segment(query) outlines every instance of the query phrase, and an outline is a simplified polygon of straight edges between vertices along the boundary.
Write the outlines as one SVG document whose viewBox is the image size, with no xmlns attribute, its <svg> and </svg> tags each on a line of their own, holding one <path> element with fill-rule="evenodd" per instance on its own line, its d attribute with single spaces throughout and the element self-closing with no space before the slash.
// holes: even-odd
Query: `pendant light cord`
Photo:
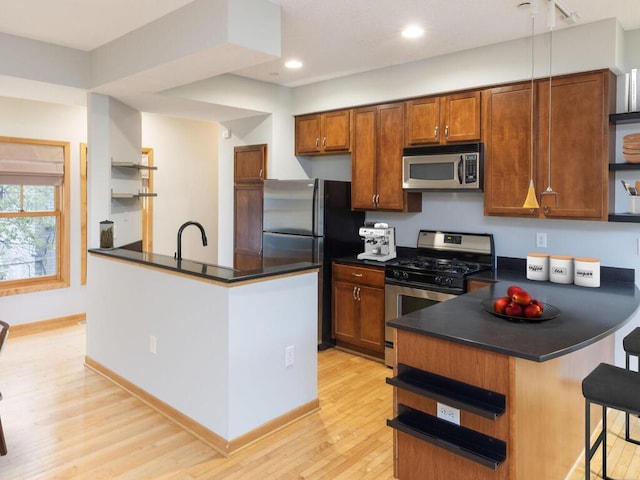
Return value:
<svg viewBox="0 0 640 480">
<path fill-rule="evenodd" d="M 551 183 L 551 166 L 552 136 L 552 49 L 553 29 L 550 30 L 549 47 L 549 112 L 548 119 L 549 127 L 549 131 L 548 164 L 548 186 L 547 190 L 552 192 Z"/>
<path fill-rule="evenodd" d="M 535 31 L 535 14 L 532 12 L 531 19 L 531 84 L 530 107 L 530 179 L 533 179 L 533 169 L 534 147 L 534 74 L 534 65 L 535 61 L 534 52 L 534 47 L 535 41 L 534 37 Z"/>
</svg>

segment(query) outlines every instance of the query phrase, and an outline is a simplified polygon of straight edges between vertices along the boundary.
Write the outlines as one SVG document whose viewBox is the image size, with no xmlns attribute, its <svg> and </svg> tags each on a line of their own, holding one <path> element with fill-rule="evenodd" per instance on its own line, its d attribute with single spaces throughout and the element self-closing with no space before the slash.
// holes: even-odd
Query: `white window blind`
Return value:
<svg viewBox="0 0 640 480">
<path fill-rule="evenodd" d="M 0 141 L 0 184 L 35 185 L 62 185 L 64 173 L 64 150 L 63 146 Z"/>
</svg>

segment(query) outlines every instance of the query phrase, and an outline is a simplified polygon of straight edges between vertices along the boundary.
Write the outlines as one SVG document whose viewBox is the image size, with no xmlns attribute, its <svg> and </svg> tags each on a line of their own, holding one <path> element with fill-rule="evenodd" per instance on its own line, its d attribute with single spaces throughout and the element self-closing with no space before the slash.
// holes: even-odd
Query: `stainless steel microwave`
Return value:
<svg viewBox="0 0 640 480">
<path fill-rule="evenodd" d="M 420 191 L 437 190 L 482 191 L 483 187 L 484 148 L 482 143 L 469 143 L 465 144 L 409 147 L 403 149 L 403 189 Z"/>
</svg>

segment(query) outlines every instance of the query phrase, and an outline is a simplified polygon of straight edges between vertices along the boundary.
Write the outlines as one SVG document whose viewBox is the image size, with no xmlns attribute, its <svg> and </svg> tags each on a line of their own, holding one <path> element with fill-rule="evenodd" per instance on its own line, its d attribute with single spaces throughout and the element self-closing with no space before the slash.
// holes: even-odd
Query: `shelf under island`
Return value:
<svg viewBox="0 0 640 480">
<path fill-rule="evenodd" d="M 633 282 L 615 282 L 595 288 L 526 281 L 521 278 L 502 281 L 496 280 L 489 286 L 388 322 L 395 330 L 394 347 L 395 361 L 394 376 L 386 381 L 394 386 L 394 418 L 387 423 L 394 428 L 395 476 L 401 480 L 466 478 L 513 480 L 563 479 L 569 472 L 584 450 L 584 399 L 581 392 L 581 380 L 601 362 L 614 363 L 614 333 L 634 315 L 640 304 L 640 293 Z M 557 306 L 561 313 L 557 318 L 540 322 L 511 322 L 483 310 L 480 304 L 483 299 L 505 296 L 510 284 L 520 285 L 540 301 Z M 600 409 L 591 411 L 592 425 L 598 424 Z"/>
<path fill-rule="evenodd" d="M 112 380 L 226 455 L 292 421 L 318 409 L 317 374 L 317 264 L 301 263 L 248 271 L 184 260 L 179 262 L 168 256 L 120 249 L 108 250 L 93 249 L 88 259 L 87 346 L 85 364 Z"/>
</svg>

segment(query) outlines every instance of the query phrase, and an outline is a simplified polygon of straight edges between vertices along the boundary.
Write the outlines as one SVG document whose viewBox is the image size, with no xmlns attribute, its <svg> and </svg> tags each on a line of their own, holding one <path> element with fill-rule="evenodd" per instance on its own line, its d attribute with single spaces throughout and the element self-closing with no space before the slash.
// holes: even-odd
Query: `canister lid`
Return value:
<svg viewBox="0 0 640 480">
<path fill-rule="evenodd" d="M 575 261 L 584 262 L 592 262 L 596 263 L 601 261 L 600 260 L 599 258 L 581 257 L 577 257 L 576 256 Z"/>
<path fill-rule="evenodd" d="M 530 257 L 536 257 L 545 258 L 549 257 L 549 254 L 537 253 L 528 253 L 527 256 Z"/>
<path fill-rule="evenodd" d="M 570 256 L 556 255 L 551 255 L 550 257 L 551 259 L 564 260 L 571 260 L 574 258 Z"/>
<path fill-rule="evenodd" d="M 101 225 L 108 225 L 113 224 L 113 221 L 105 220 L 100 222 Z"/>
</svg>

